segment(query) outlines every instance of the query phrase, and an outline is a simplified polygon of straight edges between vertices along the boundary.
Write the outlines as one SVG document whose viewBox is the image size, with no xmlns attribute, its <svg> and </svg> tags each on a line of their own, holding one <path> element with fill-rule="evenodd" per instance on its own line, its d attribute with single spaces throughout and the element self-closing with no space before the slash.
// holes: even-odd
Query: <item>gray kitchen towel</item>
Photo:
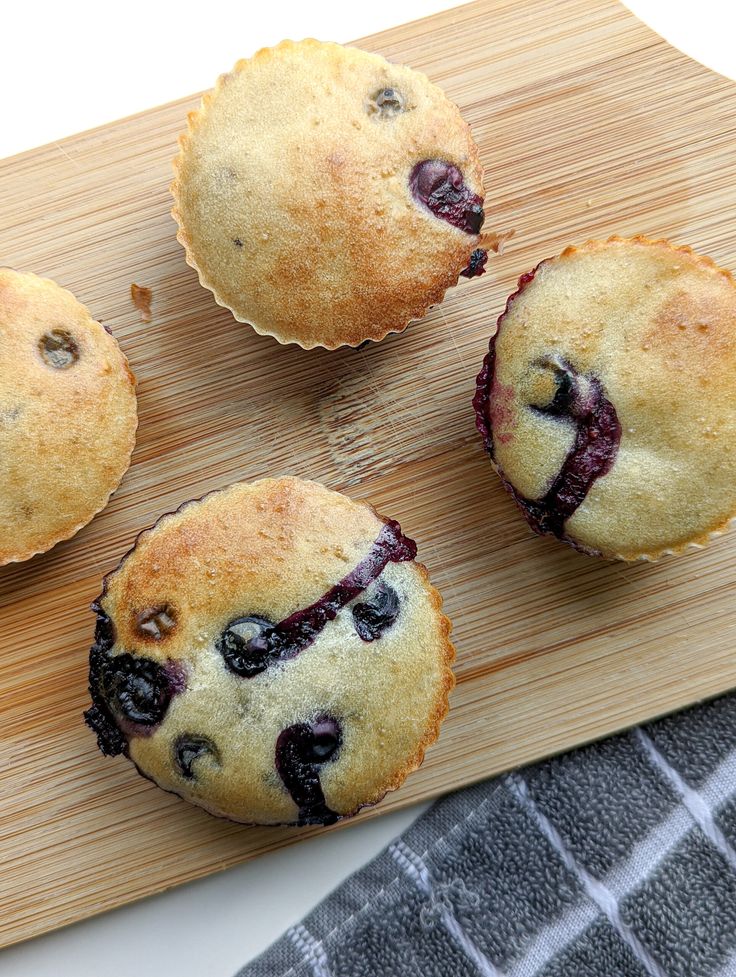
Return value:
<svg viewBox="0 0 736 977">
<path fill-rule="evenodd" d="M 736 977 L 736 696 L 727 696 L 599 743 L 480 784 L 440 800 L 372 862 L 353 876 L 255 961 L 243 968 L 237 977 L 571 977 Z"/>
</svg>

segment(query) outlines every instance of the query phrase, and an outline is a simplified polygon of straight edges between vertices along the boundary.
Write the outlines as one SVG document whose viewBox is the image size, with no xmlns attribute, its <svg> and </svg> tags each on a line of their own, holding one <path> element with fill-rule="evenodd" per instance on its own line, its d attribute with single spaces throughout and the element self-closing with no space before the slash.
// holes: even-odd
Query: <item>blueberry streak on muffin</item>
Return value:
<svg viewBox="0 0 736 977">
<path fill-rule="evenodd" d="M 579 376 L 569 367 L 564 374 L 565 382 L 559 389 L 555 399 L 568 400 L 565 389 L 571 386 L 572 394 L 567 404 L 552 403 L 551 410 L 542 410 L 552 416 L 572 420 L 577 426 L 575 441 L 560 470 L 543 498 L 537 502 L 516 497 L 533 529 L 540 534 L 551 533 L 559 538 L 563 538 L 565 522 L 585 499 L 594 481 L 611 470 L 620 442 L 621 430 L 615 409 L 603 393 L 602 384 L 595 378 L 589 378 L 587 395 L 581 393 Z M 562 398 L 557 397 L 562 390 Z"/>
<path fill-rule="evenodd" d="M 338 720 L 328 715 L 320 715 L 310 722 L 293 724 L 280 733 L 276 743 L 275 764 L 280 777 L 299 810 L 297 825 L 316 824 L 331 824 L 339 819 L 339 815 L 327 806 L 319 776 L 321 766 L 335 758 L 342 742 L 342 730 Z"/>
<path fill-rule="evenodd" d="M 496 332 L 489 342 L 489 350 L 477 379 L 473 404 L 476 416 L 476 425 L 483 439 L 485 447 L 498 469 L 504 485 L 524 514 L 531 528 L 539 534 L 550 534 L 578 546 L 565 535 L 565 522 L 583 502 L 595 480 L 609 472 L 616 458 L 622 430 L 614 406 L 606 397 L 601 382 L 597 377 L 579 374 L 572 365 L 560 358 L 550 357 L 549 362 L 557 374 L 558 382 L 554 398 L 550 404 L 542 406 L 530 404 L 529 409 L 576 424 L 575 442 L 542 499 L 530 500 L 520 495 L 499 468 L 494 455 L 492 412 L 492 392 L 495 374 L 496 342 L 506 316 L 515 300 L 534 279 L 543 262 L 519 278 L 516 291 L 508 298 L 504 311 L 498 319 Z"/>
<path fill-rule="evenodd" d="M 261 617 L 245 617 L 234 620 L 226 628 L 218 640 L 217 646 L 229 670 L 243 677 L 252 678 L 271 666 L 294 658 L 313 642 L 328 622 L 332 621 L 342 609 L 367 588 L 379 577 L 389 562 L 412 561 L 416 555 L 416 543 L 402 534 L 398 522 L 389 519 L 384 525 L 366 557 L 346 576 L 336 584 L 316 602 L 294 613 L 279 623 L 273 623 Z M 375 619 L 370 627 L 363 621 L 356 628 L 360 636 L 371 631 L 372 637 L 362 638 L 369 641 L 377 636 Z M 391 612 L 392 599 L 386 598 L 385 620 L 388 627 L 397 615 Z M 367 611 L 358 613 L 358 620 L 368 617 L 379 618 L 382 610 L 376 606 L 372 615 Z"/>
</svg>

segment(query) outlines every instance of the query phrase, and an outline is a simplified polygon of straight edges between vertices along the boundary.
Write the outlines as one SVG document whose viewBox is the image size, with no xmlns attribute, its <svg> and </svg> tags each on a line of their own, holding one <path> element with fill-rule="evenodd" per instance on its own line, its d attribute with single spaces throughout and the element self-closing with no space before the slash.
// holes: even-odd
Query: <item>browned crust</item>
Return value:
<svg viewBox="0 0 736 977">
<path fill-rule="evenodd" d="M 196 271 L 201 285 L 212 293 L 217 304 L 229 310 L 237 321 L 250 325 L 257 334 L 272 337 L 281 345 L 296 344 L 304 349 L 323 348 L 331 351 L 344 346 L 355 348 L 367 340 L 378 342 L 390 334 L 403 332 L 411 322 L 422 319 L 432 307 L 442 302 L 448 289 L 458 284 L 461 272 L 466 268 L 472 251 L 485 241 L 485 235 L 473 235 L 449 227 L 457 242 L 451 253 L 449 247 L 442 267 L 437 267 L 433 280 L 424 279 L 420 286 L 407 291 L 402 297 L 404 309 L 393 313 L 384 306 L 376 312 L 376 319 L 369 328 L 355 325 L 346 326 L 334 342 L 313 336 L 284 337 L 276 330 L 258 323 L 255 318 L 242 316 L 220 292 L 196 258 L 180 205 L 183 182 L 181 175 L 183 157 L 189 148 L 192 134 L 196 132 L 206 111 L 223 88 L 236 74 L 249 70 L 258 59 L 271 57 L 274 52 L 298 46 L 322 48 L 325 44 L 310 37 L 298 42 L 285 40 L 273 48 L 261 48 L 252 58 L 238 60 L 231 71 L 219 76 L 213 89 L 202 96 L 199 109 L 190 111 L 187 116 L 187 130 L 178 136 L 179 153 L 172 161 L 174 176 L 169 188 L 174 201 L 171 214 L 177 225 L 176 237 L 184 249 L 186 263 Z M 458 107 L 448 100 L 458 114 L 458 122 L 466 136 L 471 169 L 478 177 L 481 198 L 483 195 L 483 166 L 468 124 L 461 118 Z M 424 73 L 411 69 L 430 86 L 431 81 Z"/>
<path fill-rule="evenodd" d="M 161 523 L 178 514 L 188 507 L 204 501 L 211 496 L 223 491 L 223 488 L 212 489 L 200 496 L 193 499 L 186 500 L 174 509 L 161 514 L 151 525 L 140 530 L 136 535 L 132 543 L 115 566 L 103 576 L 101 593 L 90 603 L 90 609 L 96 614 L 102 612 L 102 602 L 107 593 L 109 581 L 116 576 L 130 556 L 134 553 L 138 545 L 144 538 L 155 530 Z"/>
<path fill-rule="evenodd" d="M 452 627 L 451 621 L 443 612 L 443 597 L 431 583 L 427 567 L 421 563 L 413 561 L 426 588 L 432 609 L 437 613 L 442 644 L 442 676 L 435 699 L 435 704 L 421 740 L 415 752 L 407 758 L 406 764 L 375 795 L 360 803 L 353 811 L 339 815 L 338 821 L 352 817 L 365 808 L 375 806 L 389 793 L 399 788 L 410 774 L 421 766 L 427 749 L 438 739 L 442 723 L 449 710 L 449 695 L 457 683 L 452 667 L 456 657 L 456 650 L 450 639 Z M 91 603 L 91 610 L 97 614 L 104 613 L 102 603 L 107 593 L 109 581 L 119 572 L 142 540 L 168 519 L 177 515 L 190 506 L 195 505 L 231 487 L 227 486 L 211 490 L 198 498 L 185 501 L 175 509 L 163 514 L 150 526 L 140 531 L 115 568 L 104 576 L 101 594 Z M 202 808 L 209 814 L 228 821 L 250 825 L 267 823 L 261 822 L 241 821 L 223 814 L 200 801 L 196 804 L 180 794 L 161 785 L 128 756 L 139 774 L 165 791 L 179 797 L 186 802 Z M 386 522 L 384 518 L 371 503 L 363 500 L 350 500 L 366 508 L 381 522 Z M 261 479 L 251 483 L 290 480 L 311 483 L 322 487 L 320 482 L 286 476 L 279 479 Z M 300 827 L 293 823 L 267 822 L 279 826 Z"/>
</svg>

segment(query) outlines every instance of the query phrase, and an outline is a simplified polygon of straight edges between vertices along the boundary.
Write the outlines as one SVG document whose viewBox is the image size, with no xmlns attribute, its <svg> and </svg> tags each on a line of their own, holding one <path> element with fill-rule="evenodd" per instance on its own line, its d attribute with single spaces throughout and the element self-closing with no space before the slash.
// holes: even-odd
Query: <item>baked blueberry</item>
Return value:
<svg viewBox="0 0 736 977">
<path fill-rule="evenodd" d="M 265 669 L 278 655 L 273 622 L 257 616 L 250 616 L 236 619 L 229 623 L 217 640 L 217 648 L 229 670 L 242 677 L 253 677 Z"/>
<path fill-rule="evenodd" d="M 466 185 L 462 174 L 458 167 L 443 160 L 432 159 L 418 162 L 410 173 L 409 183 L 413 197 L 436 217 L 469 234 L 478 235 L 484 222 L 483 199 Z"/>
<path fill-rule="evenodd" d="M 378 112 L 385 117 L 389 117 L 405 110 L 406 107 L 404 98 L 399 90 L 389 87 L 385 87 L 378 90 L 374 95 L 370 101 L 371 110 Z"/>
<path fill-rule="evenodd" d="M 488 258 L 488 252 L 484 249 L 477 249 L 472 252 L 468 265 L 460 274 L 467 278 L 479 277 L 485 273 L 485 268 Z"/>
<path fill-rule="evenodd" d="M 116 571 L 109 575 L 95 609 L 99 617 L 89 665 L 92 706 L 86 715 L 104 753 L 125 753 L 149 779 L 214 813 L 250 823 L 328 824 L 382 798 L 420 764 L 426 748 L 436 739 L 453 682 L 449 623 L 441 612 L 441 601 L 416 557 L 416 547 L 394 520 L 382 519 L 372 508 L 312 482 L 285 478 L 233 485 L 164 517 L 141 537 Z M 175 625 L 162 629 L 164 609 Z M 159 638 L 140 625 L 155 622 Z"/>
<path fill-rule="evenodd" d="M 168 679 L 164 667 L 151 659 L 135 656 L 124 652 L 108 659 L 104 668 L 103 686 L 102 691 L 114 715 L 129 723 L 146 726 L 153 726 L 161 722 L 168 708 L 171 697 Z"/>
<path fill-rule="evenodd" d="M 171 662 L 161 663 L 153 659 L 125 652 L 111 653 L 115 643 L 115 630 L 107 615 L 98 611 L 95 640 L 90 653 L 90 692 L 93 706 L 85 713 L 85 720 L 98 736 L 98 744 L 105 755 L 127 753 L 126 737 L 133 735 L 149 735 L 161 722 L 166 714 L 173 696 L 184 689 L 184 677 L 179 665 Z"/>
<path fill-rule="evenodd" d="M 469 129 L 456 106 L 422 74 L 355 48 L 309 40 L 283 43 L 238 63 L 203 100 L 199 111 L 190 114 L 188 131 L 181 136 L 172 191 L 179 238 L 202 283 L 237 319 L 282 342 L 331 349 L 379 340 L 425 314 L 471 266 L 478 275 L 483 265 L 470 257 L 482 243 L 483 203 L 482 166 Z"/>
<path fill-rule="evenodd" d="M 702 544 L 724 530 L 736 513 L 736 403 L 730 392 L 736 370 L 736 286 L 730 274 L 688 248 L 642 238 L 613 238 L 569 248 L 521 277 L 501 316 L 478 380 L 474 403 L 478 429 L 504 484 L 536 532 L 552 534 L 586 553 L 625 560 L 650 559 Z"/>
<path fill-rule="evenodd" d="M 356 602 L 353 606 L 352 612 L 355 629 L 362 639 L 369 642 L 381 637 L 384 632 L 394 624 L 399 615 L 400 601 L 398 594 L 394 589 L 383 581 L 379 581 L 372 596 L 368 600 Z"/>
<path fill-rule="evenodd" d="M 0 565 L 27 560 L 75 534 L 103 508 L 129 466 L 137 425 L 135 383 L 125 358 L 114 339 L 74 296 L 52 281 L 0 267 Z"/>
<path fill-rule="evenodd" d="M 181 775 L 188 780 L 196 779 L 195 762 L 204 757 L 209 757 L 212 762 L 219 766 L 220 758 L 217 749 L 211 740 L 206 737 L 185 733 L 177 737 L 174 746 L 174 763 Z"/>
<path fill-rule="evenodd" d="M 39 342 L 39 350 L 42 358 L 46 364 L 56 369 L 65 369 L 69 367 L 79 359 L 79 347 L 67 330 L 55 329 L 50 332 L 44 334 Z"/>
</svg>

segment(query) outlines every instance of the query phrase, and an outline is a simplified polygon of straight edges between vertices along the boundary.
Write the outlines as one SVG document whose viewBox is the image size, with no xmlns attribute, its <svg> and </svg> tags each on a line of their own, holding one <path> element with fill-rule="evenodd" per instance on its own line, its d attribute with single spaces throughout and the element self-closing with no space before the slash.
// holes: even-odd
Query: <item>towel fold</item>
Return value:
<svg viewBox="0 0 736 977">
<path fill-rule="evenodd" d="M 726 696 L 632 731 L 472 787 L 442 799 L 379 856 L 345 882 L 299 924 L 289 929 L 270 949 L 240 971 L 238 977 L 603 977 L 736 977 L 736 696 Z"/>
</svg>

